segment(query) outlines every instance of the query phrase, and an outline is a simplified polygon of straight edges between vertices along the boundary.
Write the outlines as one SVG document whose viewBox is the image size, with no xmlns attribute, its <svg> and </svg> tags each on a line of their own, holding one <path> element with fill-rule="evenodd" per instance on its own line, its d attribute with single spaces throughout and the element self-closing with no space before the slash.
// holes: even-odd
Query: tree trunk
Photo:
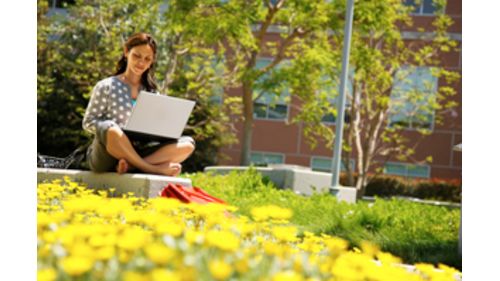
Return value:
<svg viewBox="0 0 500 281">
<path fill-rule="evenodd" d="M 355 186 L 357 190 L 357 196 L 359 199 L 359 194 L 361 194 L 363 186 L 363 180 L 365 168 L 364 163 L 364 159 L 365 154 L 362 137 L 361 111 L 361 94 L 360 90 L 358 90 L 353 92 L 353 99 L 352 110 L 353 114 L 351 123 L 352 129 L 352 136 L 355 146 L 357 159 L 356 160 L 357 174 Z"/>
<path fill-rule="evenodd" d="M 364 171 L 361 175 L 361 172 L 358 176 L 356 183 L 356 187 L 357 191 L 356 196 L 357 200 L 361 199 L 364 196 L 366 188 L 368 175 L 367 176 L 367 171 Z"/>
<path fill-rule="evenodd" d="M 253 125 L 253 103 L 252 90 L 253 86 L 251 81 L 244 81 L 242 85 L 243 87 L 243 113 L 244 117 L 242 150 L 241 151 L 240 165 L 244 166 L 248 166 L 250 163 L 250 157 L 252 137 Z"/>
</svg>

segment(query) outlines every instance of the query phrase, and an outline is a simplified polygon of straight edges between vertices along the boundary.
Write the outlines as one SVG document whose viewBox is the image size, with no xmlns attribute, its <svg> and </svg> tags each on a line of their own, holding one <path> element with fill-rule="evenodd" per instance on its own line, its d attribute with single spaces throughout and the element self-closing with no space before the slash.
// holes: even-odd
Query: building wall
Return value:
<svg viewBox="0 0 500 281">
<path fill-rule="evenodd" d="M 433 131 L 431 135 L 423 137 L 414 130 L 406 130 L 403 134 L 410 139 L 410 145 L 416 145 L 416 152 L 411 160 L 419 162 L 431 155 L 433 160 L 430 166 L 430 178 L 451 178 L 456 179 L 461 178 L 461 153 L 453 150 L 454 145 L 461 143 L 462 130 L 461 93 L 461 81 L 449 86 L 456 89 L 457 95 L 451 98 L 459 104 L 455 109 L 435 113 L 443 116 L 442 124 L 435 123 Z M 287 122 L 279 120 L 255 120 L 252 141 L 252 152 L 263 152 L 276 153 L 284 156 L 284 163 L 306 166 L 311 166 L 312 157 L 316 156 L 323 157 L 332 157 L 333 153 L 331 146 L 327 146 L 323 141 L 319 141 L 317 146 L 313 149 L 305 138 L 300 124 L 290 124 L 291 119 L 297 112 L 296 107 L 289 107 L 289 114 Z M 449 0 L 446 9 L 446 13 L 451 16 L 454 21 L 450 31 L 461 47 L 461 0 Z M 242 134 L 242 122 L 236 122 L 234 126 L 238 129 L 237 137 L 241 142 L 221 149 L 221 152 L 230 158 L 220 161 L 220 165 L 239 165 L 240 161 Z M 449 52 L 441 55 L 442 64 L 446 69 L 461 72 L 461 52 Z M 414 16 L 414 26 L 407 31 L 410 37 L 418 33 L 417 28 L 423 28 L 427 31 L 432 29 L 433 16 L 427 15 Z M 226 93 L 232 96 L 242 94 L 241 89 L 231 89 Z M 278 38 L 276 34 L 268 34 L 266 40 L 274 40 Z M 438 80 L 439 86 L 445 85 L 445 81 Z M 297 101 L 292 96 L 292 104 L 298 105 Z M 398 159 L 389 159 L 389 161 L 398 163 Z M 334 124 L 330 125 L 334 130 Z"/>
</svg>

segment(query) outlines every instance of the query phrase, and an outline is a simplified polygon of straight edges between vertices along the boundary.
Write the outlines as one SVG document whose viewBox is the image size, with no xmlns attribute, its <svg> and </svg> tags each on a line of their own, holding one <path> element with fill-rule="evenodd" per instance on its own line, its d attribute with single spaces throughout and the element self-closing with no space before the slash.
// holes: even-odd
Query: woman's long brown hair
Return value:
<svg viewBox="0 0 500 281">
<path fill-rule="evenodd" d="M 124 45 L 124 48 L 129 51 L 135 46 L 144 45 L 148 45 L 152 48 L 154 56 L 153 61 L 150 67 L 142 74 L 141 79 L 141 84 L 145 87 L 147 91 L 157 91 L 158 87 L 154 78 L 154 72 L 156 61 L 157 48 L 157 44 L 153 37 L 146 33 L 136 33 L 127 39 Z M 116 65 L 116 70 L 114 75 L 118 75 L 124 73 L 127 67 L 127 60 L 124 53 Z"/>
</svg>

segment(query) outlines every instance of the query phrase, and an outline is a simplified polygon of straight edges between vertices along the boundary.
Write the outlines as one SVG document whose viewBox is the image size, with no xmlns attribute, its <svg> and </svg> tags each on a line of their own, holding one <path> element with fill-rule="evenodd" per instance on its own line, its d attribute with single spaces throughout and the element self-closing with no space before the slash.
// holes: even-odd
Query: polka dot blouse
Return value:
<svg viewBox="0 0 500 281">
<path fill-rule="evenodd" d="M 115 122 L 120 127 L 124 127 L 131 114 L 132 109 L 135 102 L 131 97 L 131 90 L 130 86 L 115 76 L 113 76 L 99 81 L 93 89 L 91 95 L 83 120 L 83 129 L 90 133 L 95 134 L 96 130 L 96 125 L 98 121 L 111 120 Z M 140 90 L 143 90 L 142 86 Z"/>
</svg>

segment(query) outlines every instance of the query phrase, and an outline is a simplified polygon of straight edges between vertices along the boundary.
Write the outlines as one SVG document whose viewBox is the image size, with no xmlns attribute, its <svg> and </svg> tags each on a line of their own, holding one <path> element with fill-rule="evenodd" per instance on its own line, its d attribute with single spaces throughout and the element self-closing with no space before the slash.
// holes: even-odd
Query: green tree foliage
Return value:
<svg viewBox="0 0 500 281">
<path fill-rule="evenodd" d="M 441 60 L 442 54 L 456 49 L 458 43 L 452 40 L 446 30 L 452 23 L 450 17 L 444 14 L 445 0 L 434 0 L 436 9 L 432 30 L 419 30 L 421 38 L 410 40 L 403 38 L 403 32 L 410 29 L 413 24 L 410 14 L 413 7 L 404 5 L 404 1 L 394 0 L 385 1 L 357 1 L 355 7 L 351 53 L 351 68 L 355 70 L 349 78 L 353 90 L 347 94 L 351 122 L 346 125 L 344 143 L 344 162 L 355 158 L 356 164 L 354 171 L 350 169 L 350 165 L 346 165 L 348 174 L 358 173 L 355 184 L 351 176 L 351 185 L 355 185 L 361 197 L 369 180 L 368 172 L 375 165 L 381 165 L 380 158 L 396 157 L 401 161 L 416 161 L 412 157 L 415 151 L 415 145 L 410 146 L 404 136 L 406 129 L 409 125 L 423 136 L 431 133 L 433 118 L 436 125 L 442 123 L 443 113 L 458 104 L 450 101 L 450 97 L 456 94 L 455 90 L 449 86 L 459 78 L 459 74 L 444 68 Z M 343 33 L 339 32 L 332 37 L 334 44 L 341 44 Z M 437 78 L 446 82 L 437 88 Z M 422 72 L 423 68 L 431 71 Z"/>
<path fill-rule="evenodd" d="M 289 93 L 287 100 L 289 106 L 297 106 L 291 99 L 299 100 L 298 113 L 291 122 L 301 122 L 305 135 L 313 147 L 323 138 L 330 148 L 334 135 L 331 126 L 323 122 L 326 115 L 336 115 L 336 109 L 332 101 L 338 94 L 338 81 L 344 32 L 345 0 L 329 1 L 310 0 L 292 1 L 279 0 L 269 1 L 193 1 L 171 1 L 172 6 L 182 11 L 185 22 L 197 21 L 201 28 L 193 28 L 189 31 L 217 43 L 218 50 L 227 50 L 227 87 L 241 87 L 243 91 L 242 99 L 243 111 L 243 136 L 241 164 L 249 164 L 255 101 L 265 94 L 278 98 L 285 92 Z M 411 8 L 401 0 L 373 0 L 355 2 L 349 81 L 352 89 L 347 93 L 349 122 L 345 127 L 343 154 L 351 184 L 357 187 L 361 196 L 368 181 L 368 172 L 376 163 L 375 158 L 396 156 L 402 161 L 410 161 L 415 150 L 402 135 L 409 124 L 424 135 L 429 134 L 429 128 L 418 125 L 427 123 L 431 115 L 437 125 L 440 121 L 443 110 L 457 105 L 448 98 L 456 93 L 449 85 L 459 78 L 458 74 L 443 68 L 439 58 L 441 54 L 454 50 L 457 46 L 446 31 L 452 23 L 450 17 L 444 14 L 445 0 L 434 0 L 436 10 L 432 30 L 421 30 L 422 40 L 410 40 L 403 38 L 403 32 L 412 29 Z M 408 77 L 419 70 L 423 66 L 432 66 L 431 77 L 423 76 L 416 80 L 443 78 L 447 84 L 436 90 L 432 87 L 432 81 L 423 81 L 424 87 L 408 84 Z M 271 57 L 269 64 L 257 68 L 257 58 Z M 353 170 L 348 163 L 350 159 L 355 159 L 356 165 Z M 399 122 L 393 122 L 396 115 L 400 117 Z"/>
<path fill-rule="evenodd" d="M 118 0 L 116 1 L 77 1 L 62 13 L 49 14 L 46 1 L 38 1 L 38 32 L 37 36 L 38 66 L 38 151 L 44 154 L 63 156 L 67 155 L 77 147 L 87 142 L 90 136 L 82 130 L 81 123 L 92 88 L 96 82 L 114 73 L 116 63 L 123 52 L 122 46 L 128 36 L 136 32 L 147 32 L 153 35 L 159 44 L 159 59 L 155 74 L 161 86 L 161 92 L 194 100 L 198 102 L 184 134 L 192 135 L 197 142 L 197 151 L 184 165 L 186 171 L 201 170 L 204 166 L 216 163 L 218 147 L 235 142 L 235 137 L 230 126 L 227 112 L 238 109 L 232 105 L 233 100 L 227 99 L 223 103 L 218 99 L 222 89 L 222 78 L 216 70 L 223 68 L 224 59 L 219 54 L 215 53 L 211 44 L 200 32 L 200 26 L 185 22 L 182 14 L 173 14 L 166 2 L 151 0 L 142 1 Z"/>
<path fill-rule="evenodd" d="M 345 0 L 326 1 L 318 0 L 227 1 L 213 0 L 168 1 L 150 0 L 139 1 L 116 0 L 112 1 L 79 1 L 67 11 L 69 15 L 56 21 L 46 18 L 39 1 L 38 65 L 39 151 L 62 153 L 64 147 L 71 147 L 87 138 L 80 129 L 81 117 L 91 88 L 97 80 L 110 74 L 121 52 L 120 45 L 126 37 L 136 31 L 148 31 L 157 38 L 160 48 L 157 76 L 164 93 L 196 99 L 199 105 L 188 125 L 200 145 L 194 158 L 199 165 L 214 163 L 217 148 L 234 140 L 230 129 L 224 122 L 235 124 L 225 112 L 242 110 L 243 122 L 242 164 L 249 164 L 255 102 L 265 94 L 272 97 L 271 101 L 288 93 L 286 100 L 289 106 L 297 106 L 299 114 L 290 121 L 302 123 L 305 136 L 314 147 L 323 138 L 330 148 L 334 137 L 332 127 L 323 122 L 325 116 L 337 114 L 332 100 L 337 96 L 344 27 Z M 343 156 L 345 162 L 355 158 L 356 166 L 347 165 L 350 183 L 358 188 L 360 197 L 369 179 L 368 172 L 380 157 L 388 158 L 395 155 L 403 161 L 410 159 L 415 150 L 403 136 L 408 120 L 424 135 L 429 133 L 429 128 L 422 126 L 432 114 L 435 123 L 439 122 L 445 109 L 457 106 L 448 99 L 456 93 L 450 85 L 459 78 L 458 74 L 441 67 L 440 54 L 454 50 L 457 46 L 446 31 L 453 21 L 443 13 L 446 0 L 435 0 L 436 11 L 432 30 L 425 30 L 425 40 L 408 40 L 403 38 L 403 31 L 411 29 L 411 7 L 406 6 L 403 0 L 368 0 L 355 2 L 349 78 L 352 89 L 347 94 L 349 123 L 345 125 Z M 432 66 L 432 77 L 442 78 L 447 83 L 435 91 L 429 87 L 407 87 L 402 96 L 395 98 L 394 94 L 414 71 L 422 66 Z M 233 87 L 242 87 L 243 97 L 225 98 L 222 106 L 217 106 L 218 93 Z M 270 62 L 262 67 L 257 67 L 257 59 L 270 56 Z M 405 114 L 399 122 L 390 122 L 399 114 Z M 408 101 L 414 104 L 408 111 Z"/>
<path fill-rule="evenodd" d="M 320 79 L 337 67 L 338 61 L 338 53 L 329 42 L 328 34 L 338 23 L 338 11 L 332 2 L 312 0 L 306 1 L 282 1 L 230 1 L 217 10 L 217 18 L 227 20 L 227 24 L 220 24 L 224 37 L 224 46 L 230 55 L 229 73 L 233 76 L 234 86 L 240 86 L 243 90 L 243 138 L 241 160 L 241 164 L 246 165 L 250 163 L 250 152 L 254 114 L 254 103 L 264 94 L 279 97 L 287 92 L 291 95 L 284 100 L 290 104 L 292 95 L 303 101 L 306 106 L 314 106 L 315 110 L 322 105 L 326 106 L 328 102 L 325 96 L 314 97 L 319 85 L 326 82 Z M 261 68 L 257 68 L 257 59 L 263 57 L 272 57 L 269 63 Z M 268 38 L 270 33 L 279 34 L 278 38 Z M 270 98 L 271 106 L 275 99 Z M 305 120 L 311 116 L 303 116 Z M 324 135 L 329 131 L 323 130 Z"/>
</svg>

